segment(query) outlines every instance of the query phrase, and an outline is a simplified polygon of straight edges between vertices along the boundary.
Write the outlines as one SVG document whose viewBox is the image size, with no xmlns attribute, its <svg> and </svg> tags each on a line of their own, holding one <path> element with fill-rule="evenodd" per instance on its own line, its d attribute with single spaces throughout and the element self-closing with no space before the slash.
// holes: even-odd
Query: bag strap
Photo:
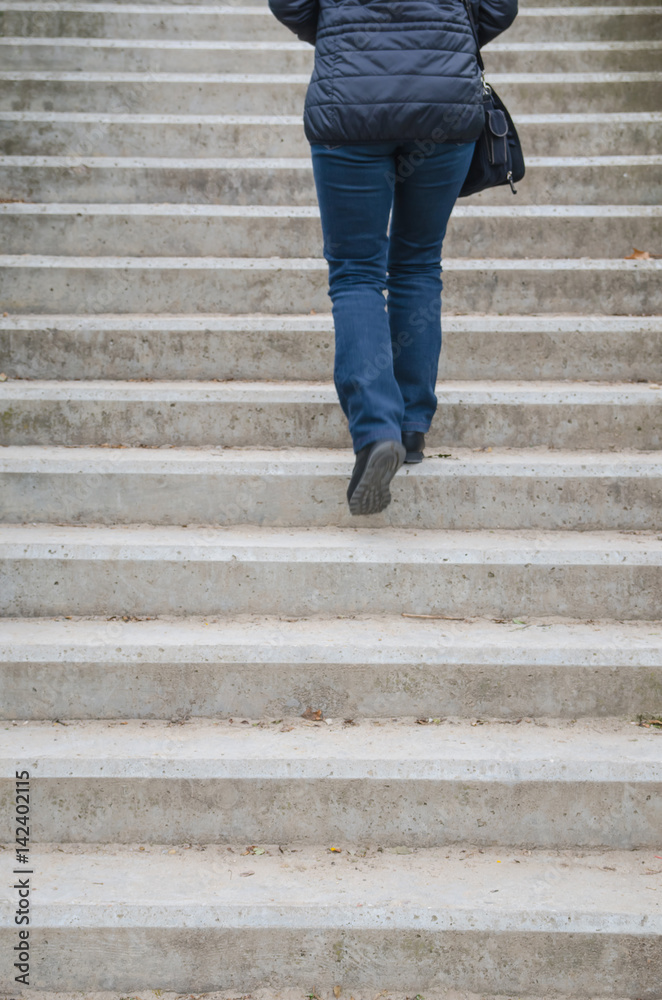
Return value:
<svg viewBox="0 0 662 1000">
<path fill-rule="evenodd" d="M 476 45 L 476 54 L 479 67 L 483 75 L 485 69 L 480 49 L 477 30 L 474 19 L 470 0 L 462 0 L 468 16 L 472 32 L 473 33 Z"/>
</svg>

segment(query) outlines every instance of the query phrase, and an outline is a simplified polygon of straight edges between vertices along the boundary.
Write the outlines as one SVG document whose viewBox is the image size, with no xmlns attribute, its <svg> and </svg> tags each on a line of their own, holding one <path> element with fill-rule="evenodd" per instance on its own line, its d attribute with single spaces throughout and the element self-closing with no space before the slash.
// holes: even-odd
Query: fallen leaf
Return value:
<svg viewBox="0 0 662 1000">
<path fill-rule="evenodd" d="M 253 871 L 245 871 L 247 872 L 243 872 L 239 873 L 240 877 L 246 877 L 251 876 L 256 873 Z"/>
<path fill-rule="evenodd" d="M 314 710 L 309 706 L 301 715 L 301 717 L 309 720 L 318 721 L 322 720 L 322 709 Z"/>
<path fill-rule="evenodd" d="M 655 717 L 647 718 L 641 715 L 638 718 L 638 725 L 647 728 L 658 728 L 662 729 L 662 717 Z"/>
<path fill-rule="evenodd" d="M 341 849 L 340 849 L 336 847 L 330 847 L 329 850 L 331 852 L 337 853 L 341 853 L 342 852 Z"/>
<path fill-rule="evenodd" d="M 333 988 L 333 992 L 335 997 L 338 998 L 340 995 L 341 991 L 341 987 L 337 985 L 336 984 Z"/>
<path fill-rule="evenodd" d="M 630 260 L 639 259 L 652 259 L 652 255 L 647 251 L 643 251 L 633 248 L 632 254 L 625 257 L 624 259 Z"/>
</svg>

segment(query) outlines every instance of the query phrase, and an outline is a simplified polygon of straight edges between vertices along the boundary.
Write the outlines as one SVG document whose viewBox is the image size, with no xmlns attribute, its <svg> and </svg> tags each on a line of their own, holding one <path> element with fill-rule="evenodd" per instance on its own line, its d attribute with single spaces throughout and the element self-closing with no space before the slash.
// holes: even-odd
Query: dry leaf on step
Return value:
<svg viewBox="0 0 662 1000">
<path fill-rule="evenodd" d="M 624 259 L 630 260 L 639 259 L 653 259 L 651 253 L 647 251 L 643 251 L 633 248 L 632 254 L 625 257 Z"/>
</svg>

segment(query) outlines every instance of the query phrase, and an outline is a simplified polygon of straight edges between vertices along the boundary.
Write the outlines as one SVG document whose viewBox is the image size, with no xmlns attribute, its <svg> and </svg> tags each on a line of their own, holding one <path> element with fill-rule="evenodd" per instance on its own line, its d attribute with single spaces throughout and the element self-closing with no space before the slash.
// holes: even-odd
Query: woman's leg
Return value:
<svg viewBox="0 0 662 1000">
<path fill-rule="evenodd" d="M 395 188 L 388 261 L 388 312 L 394 361 L 394 372 L 404 403 L 402 430 L 427 432 L 436 408 L 435 387 L 441 343 L 441 249 L 449 217 L 467 173 L 475 143 L 461 144 L 406 143 L 401 145 L 396 156 Z"/>
<path fill-rule="evenodd" d="M 393 197 L 393 154 L 397 143 L 330 147 L 312 144 L 313 165 L 324 237 L 324 254 L 329 266 L 329 282 L 335 331 L 336 348 L 334 378 L 341 406 L 348 420 L 355 452 L 378 440 L 400 440 L 404 406 L 402 395 L 394 374 L 390 330 L 384 294 L 388 251 L 388 223 Z"/>
</svg>

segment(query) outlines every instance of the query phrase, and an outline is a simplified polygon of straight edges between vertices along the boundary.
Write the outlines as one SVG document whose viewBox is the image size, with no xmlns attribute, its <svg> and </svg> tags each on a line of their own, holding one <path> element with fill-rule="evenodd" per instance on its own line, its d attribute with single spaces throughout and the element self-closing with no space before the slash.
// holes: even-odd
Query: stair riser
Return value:
<svg viewBox="0 0 662 1000">
<path fill-rule="evenodd" d="M 350 459 L 342 473 L 308 474 L 302 469 L 278 476 L 205 474 L 97 473 L 94 468 L 80 474 L 36 473 L 0 473 L 0 487 L 3 497 L 2 520 L 9 522 L 200 524 L 255 524 L 278 527 L 335 526 L 356 527 L 356 521 L 340 503 L 351 473 Z M 451 474 L 443 477 L 401 473 L 392 485 L 393 504 L 374 523 L 408 528 L 495 529 L 648 530 L 658 519 L 662 491 L 662 472 L 638 478 L 606 477 L 518 476 L 516 472 L 480 476 L 464 474 L 457 463 L 448 463 Z"/>
<path fill-rule="evenodd" d="M 409 847 L 426 847 L 462 842 L 485 846 L 494 844 L 541 848 L 590 847 L 632 848 L 657 847 L 662 820 L 662 785 L 652 782 L 529 781 L 471 780 L 469 767 L 465 780 L 329 779 L 187 778 L 183 762 L 181 779 L 138 778 L 132 768 L 123 778 L 40 778 L 38 765 L 31 768 L 31 783 L 42 814 L 31 822 L 31 841 L 53 843 L 204 843 L 224 841 L 315 844 L 338 840 L 396 846 L 403 842 L 403 817 Z M 14 783 L 0 782 L 0 795 L 4 801 L 15 794 Z M 4 842 L 10 842 L 13 828 L 7 818 L 0 826 Z"/>
<path fill-rule="evenodd" d="M 9 111 L 28 111 L 196 114 L 263 114 L 300 115 L 308 83 L 255 82 L 249 79 L 242 82 L 183 82 L 175 75 L 167 80 L 154 80 L 147 76 L 142 80 L 122 82 L 113 80 L 69 81 L 2 81 L 0 108 Z M 513 114 L 574 112 L 579 106 L 583 112 L 659 111 L 661 81 L 621 82 L 599 82 L 587 77 L 585 82 L 557 81 L 551 73 L 546 79 L 499 83 L 498 77 L 491 78 Z"/>
<path fill-rule="evenodd" d="M 226 162 L 218 166 L 158 165 L 94 164 L 90 159 L 80 165 L 60 165 L 47 160 L 42 164 L 12 162 L 2 165 L 0 180 L 0 198 L 33 201 L 65 201 L 75 203 L 128 203 L 149 202 L 308 205 L 317 204 L 311 166 L 306 160 L 299 166 L 236 168 Z M 468 203 L 498 205 L 527 204 L 636 204 L 658 205 L 662 199 L 662 171 L 658 163 L 607 164 L 603 163 L 547 165 L 528 164 L 526 178 L 517 185 L 516 203 L 508 186 L 490 190 L 472 198 Z"/>
<path fill-rule="evenodd" d="M 660 974 L 659 940 L 655 935 L 609 932 L 574 934 L 546 930 L 520 933 L 505 926 L 503 931 L 422 931 L 407 927 L 396 930 L 349 928 L 346 915 L 341 914 L 336 925 L 310 929 L 317 915 L 311 910 L 307 925 L 297 913 L 288 929 L 242 923 L 239 929 L 157 927 L 103 928 L 37 926 L 30 932 L 35 954 L 31 967 L 34 981 L 60 991 L 114 990 L 123 993 L 160 988 L 181 993 L 217 991 L 219 983 L 236 992 L 260 988 L 266 981 L 310 991 L 308 969 L 314 969 L 316 988 L 330 991 L 339 979 L 365 989 L 409 990 L 413 974 L 420 989 L 466 989 L 472 992 L 527 993 L 533 990 L 555 990 L 564 985 L 575 997 L 620 997 L 631 991 L 642 997 L 655 997 Z M 11 956 L 16 937 L 14 930 L 0 932 L 4 953 Z M 563 966 L 559 968 L 558 955 L 563 954 Z"/>
<path fill-rule="evenodd" d="M 562 718 L 636 716 L 661 703 L 662 666 L 633 668 L 626 661 L 610 667 L 538 664 L 519 665 L 425 664 L 407 661 L 405 651 L 397 665 L 355 661 L 349 665 L 334 663 L 272 663 L 273 651 L 268 649 L 268 669 L 262 662 L 223 662 L 225 652 L 220 648 L 214 664 L 197 662 L 193 651 L 187 660 L 170 663 L 150 662 L 148 649 L 141 659 L 128 663 L 95 661 L 43 663 L 2 663 L 3 695 L 0 719 L 160 719 L 190 717 L 275 719 L 316 706 L 328 718 L 483 716 L 515 720 L 529 715 Z M 36 692 L 26 704 L 25 692 L 34 688 Z"/>
<path fill-rule="evenodd" d="M 657 566 L 588 564 L 550 567 L 542 565 L 483 564 L 354 562 L 346 560 L 328 562 L 248 559 L 239 552 L 235 561 L 201 560 L 184 549 L 175 557 L 117 559 L 111 552 L 95 558 L 76 557 L 75 552 L 65 558 L 32 556 L 3 560 L 0 577 L 6 595 L 3 613 L 10 616 L 247 614 L 274 615 L 435 613 L 465 617 L 511 618 L 520 615 L 653 620 L 662 618 L 662 563 Z M 611 816 L 608 829 L 618 829 Z"/>
<path fill-rule="evenodd" d="M 44 379 L 151 379 L 328 380 L 333 370 L 333 334 L 330 318 L 326 328 L 266 330 L 246 325 L 242 330 L 169 329 L 167 320 L 156 330 L 133 327 L 75 329 L 56 317 L 45 317 L 46 328 L 22 329 L 0 329 L 0 370 L 12 377 Z M 440 371 L 446 379 L 587 379 L 624 381 L 640 379 L 662 381 L 662 328 L 633 329 L 626 319 L 622 329 L 605 328 L 581 329 L 581 320 L 572 328 L 527 331 L 513 323 L 513 331 L 498 329 L 456 330 L 453 317 L 445 317 Z"/>
<path fill-rule="evenodd" d="M 268 313 L 291 314 L 328 311 L 327 276 L 323 260 L 317 268 L 304 270 L 238 266 L 136 267 L 6 267 L 0 273 L 0 298 L 6 312 L 116 313 L 189 313 L 193 308 L 199 313 Z M 444 276 L 444 304 L 447 311 L 521 314 L 570 312 L 577 314 L 654 315 L 661 307 L 660 269 L 645 266 L 621 270 L 599 269 L 553 269 L 451 270 L 449 265 Z"/>
<path fill-rule="evenodd" d="M 207 216 L 202 218 L 161 215 L 145 216 L 127 214 L 78 216 L 74 214 L 46 215 L 9 214 L 0 212 L 0 244 L 6 254 L 168 256 L 251 256 L 258 246 L 264 256 L 299 257 L 321 257 L 323 252 L 320 218 Z M 450 258 L 536 258 L 543 249 L 545 257 L 567 258 L 588 256 L 599 246 L 602 256 L 623 258 L 635 248 L 662 247 L 662 215 L 648 219 L 643 212 L 628 217 L 608 216 L 543 216 L 531 218 L 516 215 L 491 218 L 454 216 L 444 243 L 444 255 Z"/>
<path fill-rule="evenodd" d="M 299 121 L 291 124 L 276 121 L 239 124 L 222 124 L 194 121 L 190 124 L 109 122 L 101 116 L 98 123 L 51 121 L 47 112 L 37 122 L 4 120 L 0 112 L 0 155 L 168 156 L 172 157 L 219 156 L 309 157 L 310 148 Z M 613 155 L 615 150 L 636 150 L 639 155 L 657 154 L 662 145 L 662 122 L 629 121 L 561 122 L 528 123 L 516 121 L 523 147 L 528 155 L 548 156 L 593 155 Z M 641 192 L 631 192 L 634 202 L 641 197 Z"/>
<path fill-rule="evenodd" d="M 348 447 L 350 442 L 344 417 L 336 401 L 259 402 L 254 400 L 171 402 L 148 398 L 143 400 L 19 399 L 3 403 L 2 412 L 2 445 L 124 445 L 158 447 L 167 444 L 181 446 L 254 446 L 257 440 L 262 447 Z M 565 403 L 561 414 L 558 403 L 531 400 L 528 404 L 486 403 L 472 404 L 470 396 L 458 402 L 445 402 L 441 391 L 440 405 L 428 436 L 428 449 L 455 447 L 547 447 L 602 450 L 612 448 L 656 449 L 662 447 L 662 428 L 659 405 L 637 404 Z"/>
<path fill-rule="evenodd" d="M 242 73 L 259 68 L 260 73 L 311 73 L 314 61 L 312 49 L 307 46 L 296 49 L 243 49 L 240 42 L 235 49 L 187 48 L 131 47 L 131 43 L 111 48 L 97 46 L 92 39 L 75 46 L 60 45 L 6 44 L 0 39 L 0 65 L 6 70 L 73 70 L 99 72 L 174 72 Z M 557 73 L 562 72 L 633 72 L 658 70 L 662 53 L 659 47 L 627 49 L 615 43 L 612 48 L 593 50 L 588 48 L 565 51 L 551 46 L 541 51 L 533 50 L 500 51 L 492 45 L 485 55 L 488 73 L 503 72 Z"/>
<path fill-rule="evenodd" d="M 292 41 L 295 37 L 267 11 L 249 14 L 245 13 L 177 13 L 91 12 L 72 12 L 64 10 L 23 11 L 9 10 L 0 14 L 0 35 L 23 37 L 52 37 L 161 39 L 211 40 L 271 40 Z M 589 14 L 551 12 L 533 16 L 524 10 L 509 31 L 508 42 L 541 41 L 615 41 L 655 39 L 658 35 L 660 17 L 657 11 L 642 9 L 630 14 L 596 12 Z"/>
</svg>

